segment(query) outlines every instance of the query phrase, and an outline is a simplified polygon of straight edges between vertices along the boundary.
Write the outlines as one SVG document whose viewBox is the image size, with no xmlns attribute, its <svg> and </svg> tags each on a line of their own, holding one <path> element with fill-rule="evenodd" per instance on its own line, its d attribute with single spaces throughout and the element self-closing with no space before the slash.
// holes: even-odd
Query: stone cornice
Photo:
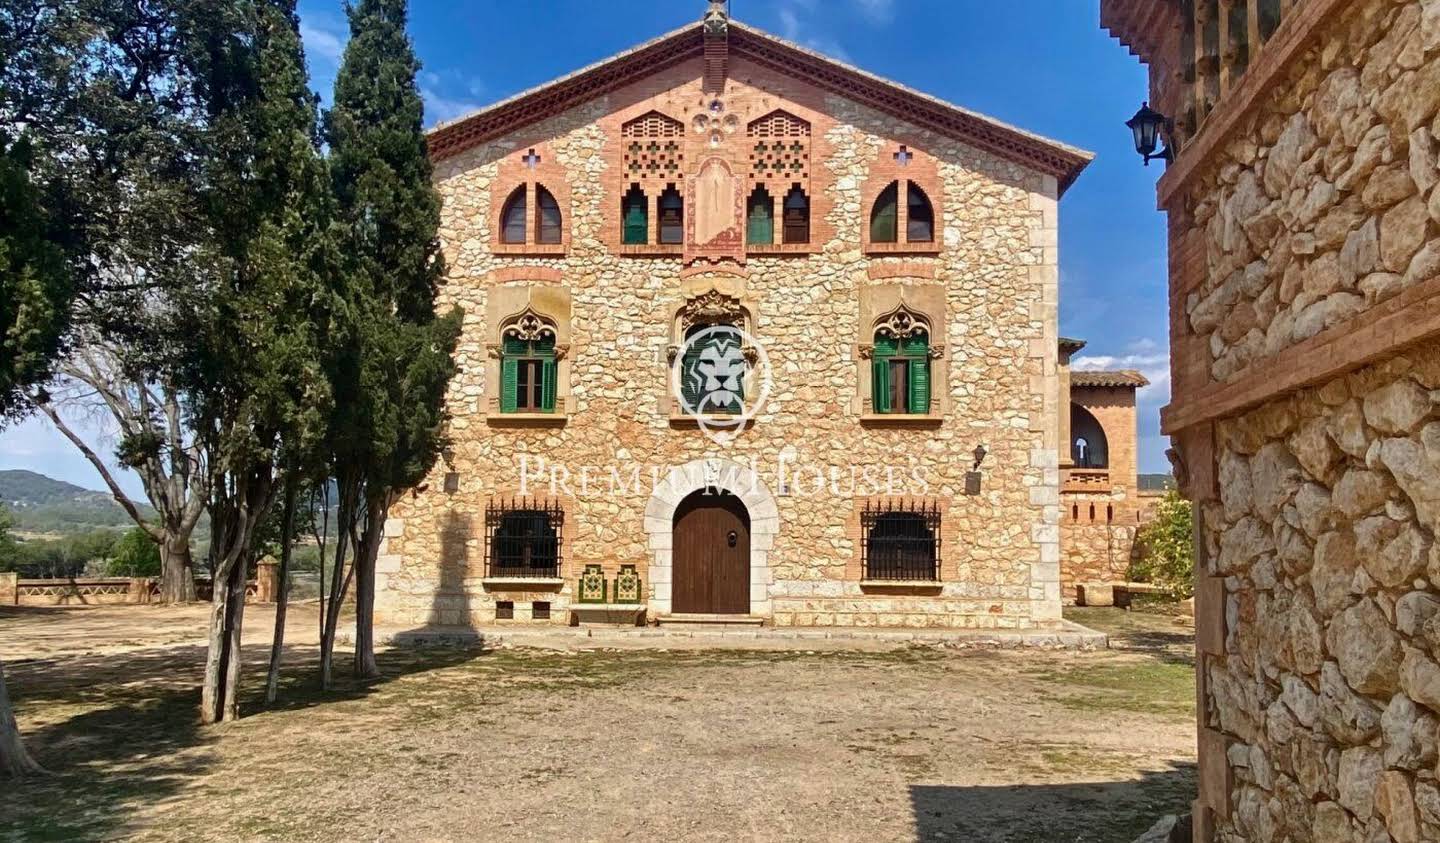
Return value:
<svg viewBox="0 0 1440 843">
<path fill-rule="evenodd" d="M 1058 191 L 1063 194 L 1093 158 L 1092 154 L 1001 123 L 848 66 L 732 20 L 728 39 L 731 56 L 740 56 L 930 130 L 964 142 L 1056 178 Z M 704 57 L 703 27 L 698 23 L 672 32 L 638 47 L 430 131 L 427 137 L 431 156 L 438 162 L 539 120 L 546 119 L 688 60 Z"/>
</svg>

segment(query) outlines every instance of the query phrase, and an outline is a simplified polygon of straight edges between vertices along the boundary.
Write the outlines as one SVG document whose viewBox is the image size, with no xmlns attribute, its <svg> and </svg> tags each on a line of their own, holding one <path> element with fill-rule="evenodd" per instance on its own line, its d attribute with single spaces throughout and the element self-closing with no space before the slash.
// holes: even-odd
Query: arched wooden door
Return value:
<svg viewBox="0 0 1440 843">
<path fill-rule="evenodd" d="M 750 614 L 750 525 L 748 513 L 738 498 L 726 493 L 706 493 L 702 491 L 690 495 L 677 508 L 673 524 L 673 560 L 672 607 L 674 612 L 682 614 Z"/>
</svg>

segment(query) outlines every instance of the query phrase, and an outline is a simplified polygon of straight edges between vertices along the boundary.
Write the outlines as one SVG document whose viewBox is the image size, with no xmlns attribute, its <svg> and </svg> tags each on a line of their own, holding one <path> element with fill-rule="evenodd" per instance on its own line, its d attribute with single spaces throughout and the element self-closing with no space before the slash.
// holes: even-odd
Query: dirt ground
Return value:
<svg viewBox="0 0 1440 843">
<path fill-rule="evenodd" d="M 1129 843 L 1162 814 L 1184 811 L 1195 787 L 1191 629 L 1161 615 L 1078 609 L 1071 619 L 1112 633 L 1111 652 L 1004 652 L 903 647 L 826 650 L 666 649 L 663 638 L 645 650 L 447 649 L 383 651 L 383 680 L 322 693 L 316 685 L 315 609 L 292 609 L 289 662 L 280 706 L 263 708 L 260 687 L 273 615 L 264 607 L 248 608 L 246 717 L 234 724 L 202 729 L 195 720 L 207 607 L 0 609 L 0 652 L 28 746 L 54 776 L 0 789 L 0 839 L 281 840 L 913 840 Z"/>
</svg>

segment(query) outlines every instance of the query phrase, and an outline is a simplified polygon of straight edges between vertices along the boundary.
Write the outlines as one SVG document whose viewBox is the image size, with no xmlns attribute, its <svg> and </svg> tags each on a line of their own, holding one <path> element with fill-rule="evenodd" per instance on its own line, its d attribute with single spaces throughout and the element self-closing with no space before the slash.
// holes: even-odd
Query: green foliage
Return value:
<svg viewBox="0 0 1440 843">
<path fill-rule="evenodd" d="M 33 472 L 21 470 L 0 471 L 0 501 L 11 507 L 15 530 L 26 533 L 59 534 L 67 535 L 86 532 L 102 527 L 126 527 L 134 523 L 109 493 L 92 491 Z M 154 518 L 155 511 L 143 503 L 137 505 L 143 517 Z"/>
<path fill-rule="evenodd" d="M 365 496 L 378 501 L 421 481 L 443 448 L 444 393 L 454 372 L 453 352 L 461 328 L 458 310 L 436 319 L 435 299 L 444 270 L 438 239 L 440 201 L 434 187 L 422 126 L 423 103 L 414 79 L 420 67 L 405 31 L 405 0 L 363 0 L 349 10 L 351 37 L 336 84 L 334 108 L 326 115 L 326 135 L 331 151 L 333 189 L 337 199 L 343 244 L 347 330 L 330 371 L 337 400 L 332 432 L 336 476 L 349 488 L 365 484 Z"/>
<path fill-rule="evenodd" d="M 111 557 L 122 534 L 114 530 L 96 530 L 54 540 L 33 540 L 15 543 L 12 557 L 0 556 L 0 571 L 19 571 L 23 577 L 49 578 L 54 577 L 70 577 L 83 575 L 88 567 L 98 565 Z"/>
<path fill-rule="evenodd" d="M 126 532 L 115 545 L 112 556 L 106 568 L 108 576 L 127 577 L 158 577 L 161 571 L 161 561 L 160 548 L 147 532 L 137 527 Z"/>
<path fill-rule="evenodd" d="M 1131 566 L 1131 579 L 1163 586 L 1173 597 L 1184 598 L 1193 594 L 1194 578 L 1193 515 L 1190 502 L 1184 499 L 1176 489 L 1170 489 L 1158 505 L 1155 519 L 1141 528 L 1137 537 L 1139 557 Z"/>
<path fill-rule="evenodd" d="M 7 563 L 13 565 L 16 553 L 17 545 L 10 533 L 13 523 L 13 518 L 6 506 L 0 505 L 0 572 L 9 570 Z"/>
<path fill-rule="evenodd" d="M 11 141 L 0 129 L 0 419 L 15 415 L 24 403 L 24 395 L 33 386 L 48 381 L 69 320 L 70 304 L 75 292 L 63 249 L 54 241 L 53 224 L 32 178 L 35 155 L 28 140 Z"/>
</svg>

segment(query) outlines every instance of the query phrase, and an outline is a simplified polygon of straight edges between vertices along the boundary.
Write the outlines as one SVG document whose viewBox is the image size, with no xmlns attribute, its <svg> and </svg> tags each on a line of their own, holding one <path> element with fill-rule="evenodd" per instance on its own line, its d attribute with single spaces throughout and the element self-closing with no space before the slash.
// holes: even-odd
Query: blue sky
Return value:
<svg viewBox="0 0 1440 843">
<path fill-rule="evenodd" d="M 1143 66 L 1097 26 L 1099 0 L 732 0 L 732 14 L 739 19 L 882 76 L 1018 126 L 1096 152 L 1097 158 L 1061 203 L 1061 333 L 1090 341 L 1080 365 L 1140 369 L 1154 384 L 1140 394 L 1141 471 L 1168 471 L 1156 413 L 1169 400 L 1164 219 L 1155 210 L 1155 183 L 1160 166 L 1142 167 L 1124 125 L 1146 94 Z M 424 66 L 420 80 L 429 123 L 455 118 L 700 18 L 704 0 L 558 0 L 439 2 L 412 2 L 411 33 Z M 27 468 L 98 489 L 99 475 L 48 424 L 33 420 L 0 433 L 0 468 Z M 300 11 L 314 88 L 328 99 L 348 31 L 341 0 L 301 0 Z M 138 494 L 139 483 L 128 477 L 125 484 Z M 92 436 L 103 440 L 104 431 L 91 425 Z"/>
</svg>

